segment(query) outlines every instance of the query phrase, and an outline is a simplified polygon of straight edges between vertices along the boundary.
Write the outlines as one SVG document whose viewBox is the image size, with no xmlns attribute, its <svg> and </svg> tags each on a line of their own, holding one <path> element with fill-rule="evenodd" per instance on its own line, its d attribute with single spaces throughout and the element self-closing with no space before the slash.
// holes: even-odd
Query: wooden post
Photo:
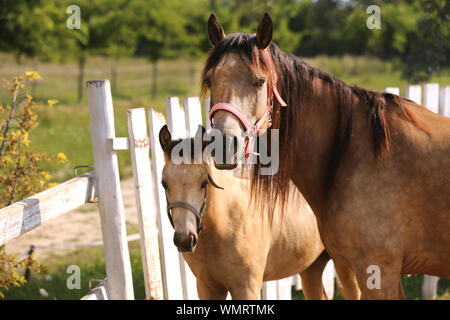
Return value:
<svg viewBox="0 0 450 320">
<path fill-rule="evenodd" d="M 263 282 L 261 293 L 261 299 L 264 300 L 276 300 L 277 298 L 277 281 L 275 280 L 271 281 L 269 281 Z"/>
<path fill-rule="evenodd" d="M 159 140 L 159 132 L 165 123 L 164 116 L 160 113 L 155 112 L 152 108 L 148 111 L 149 117 L 150 143 L 153 181 L 154 191 L 157 213 L 157 220 L 159 231 L 158 233 L 160 246 L 164 295 L 166 299 L 174 299 L 178 300 L 183 299 L 183 293 L 179 260 L 179 254 L 173 243 L 173 230 L 166 213 L 166 198 L 164 190 L 161 185 L 162 170 L 164 166 L 164 154 L 161 148 Z"/>
<path fill-rule="evenodd" d="M 420 85 L 410 85 L 406 87 L 406 95 L 405 97 L 411 100 L 420 105 L 422 104 L 422 100 L 421 87 Z"/>
<path fill-rule="evenodd" d="M 194 137 L 199 125 L 202 125 L 202 119 L 201 106 L 200 101 L 198 97 L 189 97 L 184 100 L 185 114 L 186 136 L 190 137 Z"/>
<path fill-rule="evenodd" d="M 86 81 L 90 117 L 90 123 L 95 169 L 97 180 L 100 213 L 105 255 L 106 270 L 108 282 L 108 296 L 112 299 L 134 299 L 132 278 L 126 231 L 124 208 L 120 185 L 118 166 L 117 153 L 111 149 L 108 139 L 115 138 L 114 115 L 109 80 Z"/>
<path fill-rule="evenodd" d="M 166 99 L 166 110 L 167 122 L 168 128 L 171 133 L 173 140 L 181 139 L 186 137 L 185 113 L 179 102 L 178 97 L 171 97 Z M 159 145 L 159 139 L 158 142 Z"/>
<path fill-rule="evenodd" d="M 277 281 L 277 300 L 292 300 L 292 293 L 291 289 L 292 285 L 291 283 L 292 281 L 290 277 L 286 278 L 284 278 Z"/>
<path fill-rule="evenodd" d="M 385 88 L 384 92 L 393 94 L 398 95 L 400 94 L 400 91 L 398 87 L 389 87 Z"/>
<path fill-rule="evenodd" d="M 127 112 L 129 139 L 135 189 L 136 205 L 139 223 L 140 237 L 140 243 L 142 258 L 146 298 L 149 300 L 159 300 L 163 299 L 163 288 L 161 278 L 161 272 L 158 237 L 157 232 L 154 197 L 150 196 L 153 192 L 153 187 L 150 160 L 149 157 L 149 140 L 147 134 L 146 114 L 144 108 L 130 109 Z"/>
<path fill-rule="evenodd" d="M 423 105 L 430 110 L 436 113 L 439 113 L 439 84 L 435 83 L 431 83 L 433 84 L 425 84 L 424 87 L 424 100 Z"/>
<path fill-rule="evenodd" d="M 325 292 L 328 299 L 331 300 L 334 298 L 334 289 L 336 273 L 335 271 L 334 264 L 333 260 L 330 260 L 327 264 L 323 272 L 322 277 L 322 281 Z"/>
<path fill-rule="evenodd" d="M 450 86 L 444 86 L 441 90 L 440 94 L 439 111 L 440 114 L 446 116 L 446 117 L 450 117 Z"/>
</svg>

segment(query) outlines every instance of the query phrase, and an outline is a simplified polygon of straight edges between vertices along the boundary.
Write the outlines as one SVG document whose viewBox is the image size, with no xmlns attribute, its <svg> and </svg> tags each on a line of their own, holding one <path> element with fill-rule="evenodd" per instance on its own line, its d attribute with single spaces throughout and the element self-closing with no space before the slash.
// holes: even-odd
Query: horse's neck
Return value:
<svg viewBox="0 0 450 320">
<path fill-rule="evenodd" d="M 295 133 L 298 138 L 295 145 L 292 146 L 296 152 L 293 155 L 294 159 L 292 167 L 290 171 L 290 177 L 303 194 L 313 209 L 319 209 L 324 203 L 327 192 L 328 176 L 330 164 L 336 137 L 336 129 L 338 121 L 338 104 L 333 95 L 323 93 L 329 90 L 322 90 L 321 86 L 324 85 L 321 80 L 315 80 L 314 87 L 314 96 L 306 101 L 302 101 L 300 106 L 294 106 L 301 109 L 299 115 L 300 119 L 297 119 L 300 123 L 298 131 Z"/>
</svg>

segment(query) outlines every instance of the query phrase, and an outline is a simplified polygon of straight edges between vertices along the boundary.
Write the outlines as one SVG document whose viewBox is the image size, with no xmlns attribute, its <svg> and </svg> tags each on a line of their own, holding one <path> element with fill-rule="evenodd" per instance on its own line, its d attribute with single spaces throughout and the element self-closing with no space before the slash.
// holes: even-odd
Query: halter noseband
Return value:
<svg viewBox="0 0 450 320">
<path fill-rule="evenodd" d="M 285 101 L 281 97 L 278 91 L 275 86 L 273 86 L 268 88 L 268 101 L 266 109 L 263 114 L 255 124 L 253 125 L 248 121 L 240 110 L 233 105 L 228 103 L 221 102 L 216 104 L 210 109 L 209 114 L 209 119 L 212 121 L 213 114 L 217 111 L 221 110 L 229 112 L 236 116 L 242 124 L 246 130 L 245 135 L 248 139 L 246 142 L 245 151 L 245 158 L 254 153 L 250 151 L 251 143 L 253 139 L 269 117 L 268 129 L 272 126 L 271 119 L 271 114 L 273 107 L 273 98 L 274 94 L 277 100 L 282 107 L 286 107 L 287 105 Z M 213 124 L 210 125 L 213 127 Z"/>
<path fill-rule="evenodd" d="M 180 201 L 169 203 L 166 194 L 167 208 L 167 212 L 169 219 L 170 223 L 174 229 L 174 226 L 171 209 L 177 207 L 181 207 L 186 209 L 190 211 L 196 216 L 198 229 L 197 230 L 197 234 L 201 234 L 199 233 L 205 228 L 202 226 L 200 226 L 201 220 L 205 213 L 207 201 L 207 184 L 205 187 L 205 194 L 203 202 L 201 207 L 199 211 L 194 207 L 190 204 L 186 202 Z M 224 189 L 216 184 L 213 180 L 209 174 L 208 175 L 208 181 L 216 188 L 220 189 Z"/>
</svg>

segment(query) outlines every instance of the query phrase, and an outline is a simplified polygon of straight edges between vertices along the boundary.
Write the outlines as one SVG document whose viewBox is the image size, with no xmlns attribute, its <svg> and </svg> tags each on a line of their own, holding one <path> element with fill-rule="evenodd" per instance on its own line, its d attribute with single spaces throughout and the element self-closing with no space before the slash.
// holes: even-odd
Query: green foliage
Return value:
<svg viewBox="0 0 450 320">
<path fill-rule="evenodd" d="M 4 207 L 13 203 L 41 190 L 49 185 L 51 178 L 49 173 L 40 169 L 41 163 L 50 163 L 54 161 L 65 162 L 66 158 L 62 152 L 55 158 L 43 153 L 37 151 L 31 148 L 30 133 L 38 125 L 37 118 L 36 109 L 38 105 L 34 102 L 32 97 L 25 91 L 25 83 L 34 81 L 41 78 L 36 72 L 28 72 L 23 76 L 15 77 L 11 83 L 10 98 L 11 96 L 11 104 L 0 105 L 0 207 Z M 54 100 L 48 100 L 49 107 L 53 106 L 58 101 Z"/>
<path fill-rule="evenodd" d="M 1 289 L 6 290 L 11 286 L 18 287 L 22 286 L 27 282 L 24 276 L 20 275 L 19 271 L 26 268 L 30 271 L 37 272 L 41 272 L 41 266 L 39 262 L 35 259 L 33 254 L 22 260 L 18 261 L 16 256 L 6 253 L 4 249 L 4 246 L 0 246 L 0 294 L 0 298 L 4 298 L 5 296 L 4 292 Z"/>
<path fill-rule="evenodd" d="M 11 104 L 0 105 L 0 208 L 11 204 L 43 189 L 52 185 L 50 181 L 52 177 L 49 173 L 40 169 L 42 163 L 63 162 L 67 160 L 64 154 L 60 153 L 55 157 L 31 149 L 30 132 L 38 125 L 36 112 L 37 104 L 25 90 L 26 81 L 31 82 L 41 78 L 37 72 L 28 72 L 23 76 L 15 77 L 10 84 L 11 88 L 10 92 Z M 25 283 L 24 277 L 18 274 L 18 269 L 25 267 L 31 270 L 39 270 L 39 263 L 32 257 L 18 262 L 15 255 L 11 255 L 4 252 L 4 248 L 0 246 L 0 288 L 7 289 L 10 285 L 19 286 Z M 49 108 L 58 102 L 55 100 L 48 100 Z M 0 292 L 0 298 L 4 293 Z"/>
<path fill-rule="evenodd" d="M 215 12 L 227 33 L 238 32 L 255 32 L 258 23 L 265 11 L 271 13 L 275 26 L 274 39 L 282 49 L 301 56 L 328 55 L 374 55 L 386 60 L 397 59 L 401 63 L 403 77 L 411 81 L 422 81 L 428 79 L 432 73 L 449 66 L 448 54 L 450 46 L 449 0 L 354 0 L 350 1 L 336 0 L 174 0 L 167 1 L 149 0 L 81 0 L 76 3 L 81 8 L 81 30 L 69 30 L 66 26 L 66 7 L 73 3 L 69 0 L 19 0 L 7 2 L 0 11 L 0 50 L 12 51 L 18 56 L 25 55 L 47 61 L 66 60 L 71 59 L 79 62 L 79 87 L 82 87 L 84 64 L 87 58 L 93 55 L 108 55 L 116 60 L 135 54 L 146 57 L 155 65 L 152 78 L 157 81 L 156 63 L 162 59 L 197 59 L 203 57 L 210 46 L 207 39 L 206 24 L 209 14 Z M 367 29 L 366 22 L 368 18 L 367 7 L 375 4 L 381 8 L 381 29 Z M 79 88 L 80 102 L 82 92 Z"/>
</svg>

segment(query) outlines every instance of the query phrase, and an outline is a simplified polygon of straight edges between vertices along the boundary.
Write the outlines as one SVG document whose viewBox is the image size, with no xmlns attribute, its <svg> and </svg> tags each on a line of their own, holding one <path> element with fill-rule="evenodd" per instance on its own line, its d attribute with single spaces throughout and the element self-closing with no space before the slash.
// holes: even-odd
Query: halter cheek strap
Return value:
<svg viewBox="0 0 450 320">
<path fill-rule="evenodd" d="M 240 110 L 233 105 L 228 103 L 222 102 L 216 104 L 211 108 L 209 112 L 209 117 L 212 121 L 213 114 L 217 111 L 221 110 L 229 112 L 236 116 L 242 124 L 246 130 L 245 135 L 248 139 L 246 140 L 245 151 L 245 155 L 246 159 L 250 154 L 255 154 L 250 151 L 251 142 L 261 128 L 269 117 L 268 129 L 271 127 L 271 117 L 270 117 L 273 106 L 273 97 L 275 96 L 279 104 L 283 107 L 287 106 L 286 102 L 282 99 L 278 91 L 274 85 L 271 89 L 269 86 L 268 93 L 268 101 L 267 106 L 263 114 L 257 121 L 253 126 L 242 113 Z"/>
<path fill-rule="evenodd" d="M 199 211 L 189 203 L 181 201 L 169 203 L 166 194 L 167 207 L 166 207 L 169 220 L 174 229 L 174 225 L 172 215 L 172 209 L 176 207 L 181 207 L 186 209 L 192 212 L 196 216 L 197 220 L 197 227 L 198 225 L 197 234 L 199 234 L 204 228 L 204 226 L 200 226 L 202 218 L 205 213 L 207 202 L 207 186 L 205 186 L 205 193 L 203 202 L 201 207 Z M 208 173 L 208 180 L 215 188 L 219 189 L 224 190 L 224 188 L 217 185 Z"/>
</svg>

